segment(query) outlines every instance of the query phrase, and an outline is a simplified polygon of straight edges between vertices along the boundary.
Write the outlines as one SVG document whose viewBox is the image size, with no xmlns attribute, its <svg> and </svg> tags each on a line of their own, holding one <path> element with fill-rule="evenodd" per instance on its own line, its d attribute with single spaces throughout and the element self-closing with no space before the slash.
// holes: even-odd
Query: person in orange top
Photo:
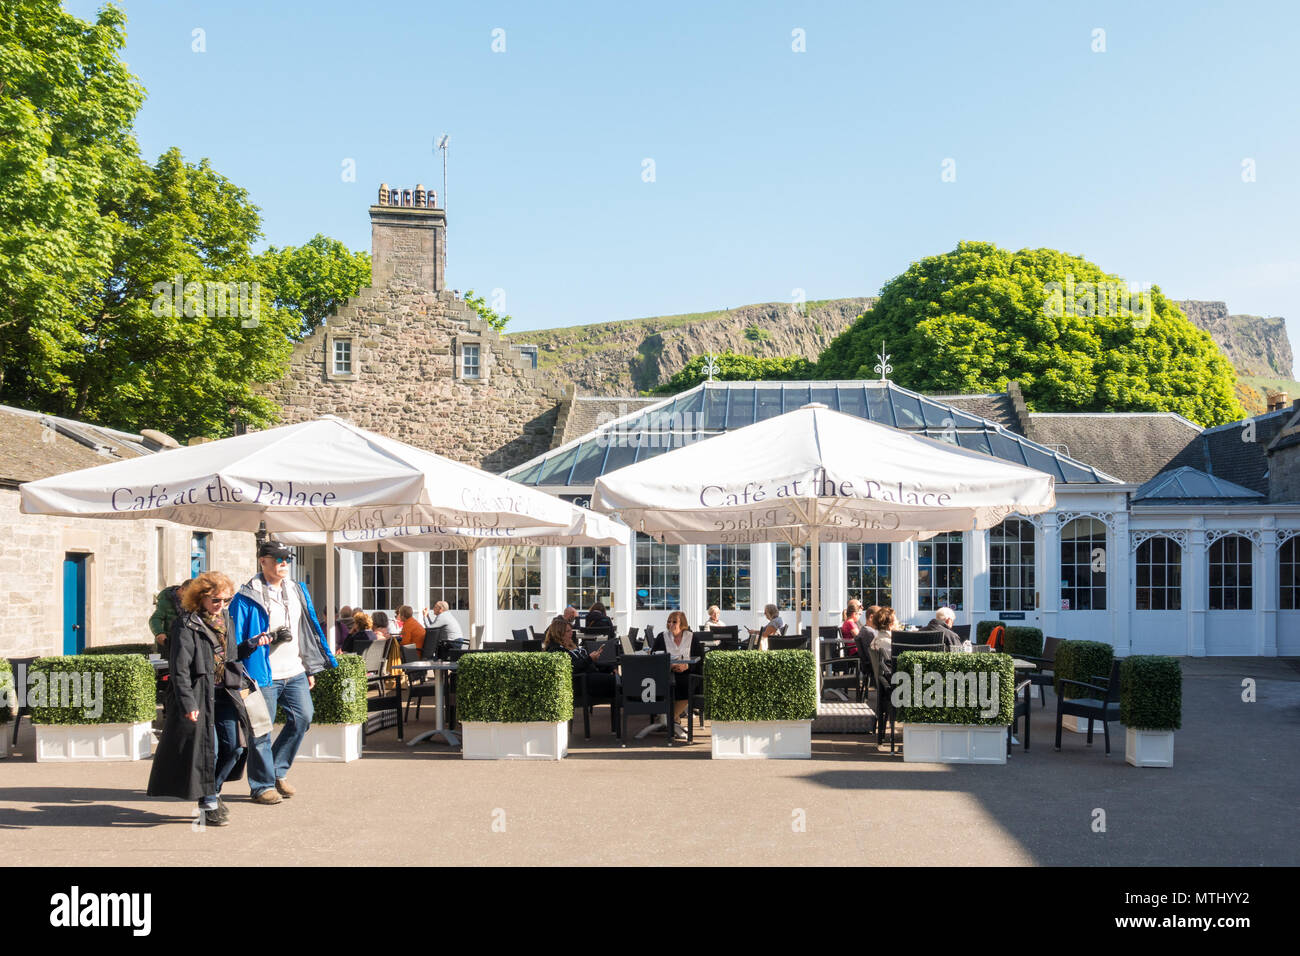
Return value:
<svg viewBox="0 0 1300 956">
<path fill-rule="evenodd" d="M 403 645 L 414 645 L 422 654 L 426 631 L 425 627 L 414 618 L 413 608 L 408 605 L 402 605 L 398 610 L 398 618 L 401 623 L 401 633 L 400 640 Z"/>
</svg>

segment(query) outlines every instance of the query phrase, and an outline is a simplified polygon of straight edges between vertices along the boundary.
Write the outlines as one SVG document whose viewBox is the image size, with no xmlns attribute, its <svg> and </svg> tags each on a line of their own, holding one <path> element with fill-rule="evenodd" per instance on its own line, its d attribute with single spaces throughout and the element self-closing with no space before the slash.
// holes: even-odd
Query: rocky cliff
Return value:
<svg viewBox="0 0 1300 956">
<path fill-rule="evenodd" d="M 728 351 L 758 356 L 801 356 L 814 361 L 831 341 L 877 300 L 871 297 L 808 302 L 800 312 L 788 303 L 768 303 L 712 312 L 619 321 L 596 325 L 515 333 L 508 338 L 512 344 L 535 343 L 538 347 L 538 368 L 551 371 L 563 383 L 572 382 L 589 395 L 626 395 L 647 390 L 667 380 L 696 355 Z M 1283 319 L 1229 314 L 1225 302 L 1186 300 L 1177 303 L 1192 322 L 1212 335 L 1242 377 L 1251 377 L 1260 394 L 1242 394 L 1252 404 L 1264 401 L 1259 379 L 1291 379 L 1294 358 Z"/>
</svg>

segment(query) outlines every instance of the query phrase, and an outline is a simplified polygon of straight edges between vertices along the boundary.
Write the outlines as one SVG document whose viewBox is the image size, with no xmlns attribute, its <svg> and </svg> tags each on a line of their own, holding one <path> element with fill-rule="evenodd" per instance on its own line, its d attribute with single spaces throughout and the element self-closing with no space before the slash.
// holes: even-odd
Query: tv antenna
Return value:
<svg viewBox="0 0 1300 956">
<path fill-rule="evenodd" d="M 442 152 L 443 178 L 443 207 L 445 212 L 447 208 L 447 163 L 449 135 L 444 133 L 435 143 L 435 149 Z"/>
</svg>

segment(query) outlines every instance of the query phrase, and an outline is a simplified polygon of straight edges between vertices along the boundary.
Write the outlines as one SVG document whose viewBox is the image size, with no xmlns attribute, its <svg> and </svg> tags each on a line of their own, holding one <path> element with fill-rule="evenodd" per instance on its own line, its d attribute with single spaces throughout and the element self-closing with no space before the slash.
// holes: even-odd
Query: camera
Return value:
<svg viewBox="0 0 1300 956">
<path fill-rule="evenodd" d="M 286 625 L 282 625 L 271 631 L 268 632 L 272 639 L 271 646 L 292 640 L 293 634 L 290 628 Z"/>
</svg>

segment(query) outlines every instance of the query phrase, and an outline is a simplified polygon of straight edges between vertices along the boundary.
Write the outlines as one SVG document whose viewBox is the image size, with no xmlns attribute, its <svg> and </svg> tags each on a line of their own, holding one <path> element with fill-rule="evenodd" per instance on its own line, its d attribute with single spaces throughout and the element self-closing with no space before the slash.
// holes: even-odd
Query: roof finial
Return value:
<svg viewBox="0 0 1300 956">
<path fill-rule="evenodd" d="M 887 381 L 889 374 L 893 371 L 892 367 L 889 363 L 890 355 L 885 352 L 885 341 L 882 337 L 882 347 L 877 357 L 879 361 L 874 370 L 879 373 L 881 377 L 881 381 Z"/>
<path fill-rule="evenodd" d="M 707 381 L 714 381 L 714 375 L 719 372 L 719 367 L 716 360 L 717 356 L 711 353 L 705 355 L 705 362 L 701 370 L 707 375 Z"/>
</svg>

